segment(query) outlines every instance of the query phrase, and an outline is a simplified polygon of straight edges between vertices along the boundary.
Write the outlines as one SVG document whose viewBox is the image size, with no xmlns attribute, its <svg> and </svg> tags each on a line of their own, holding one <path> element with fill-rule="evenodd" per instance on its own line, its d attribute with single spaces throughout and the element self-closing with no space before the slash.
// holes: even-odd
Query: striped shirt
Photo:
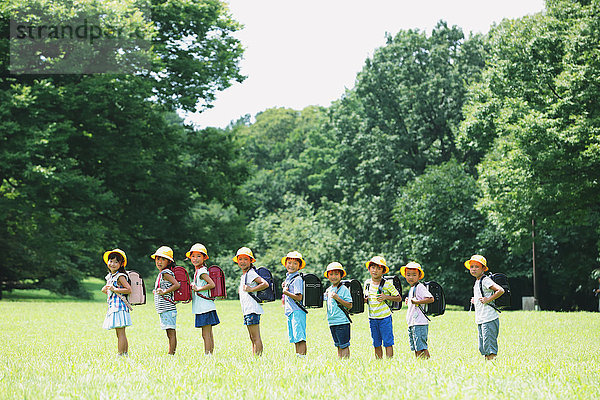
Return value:
<svg viewBox="0 0 600 400">
<path fill-rule="evenodd" d="M 108 312 L 112 313 L 120 311 L 129 311 L 123 300 L 121 298 L 111 291 L 108 291 L 107 294 Z M 127 275 L 121 272 L 117 272 L 114 274 L 108 273 L 105 278 L 108 285 L 112 285 L 116 288 L 122 288 L 125 287 L 118 282 L 118 280 L 121 275 L 127 279 Z"/>
<path fill-rule="evenodd" d="M 168 311 L 176 310 L 176 306 L 173 300 L 173 291 L 165 295 L 160 295 L 154 292 L 154 297 L 155 307 L 158 314 Z M 161 275 L 166 274 L 170 274 L 174 279 L 175 275 L 170 269 L 165 269 L 160 272 L 157 277 L 155 284 L 155 289 L 159 288 L 159 284 L 161 289 L 166 290 L 170 288 L 173 284 L 167 280 Z"/>
<path fill-rule="evenodd" d="M 379 302 L 376 297 L 379 291 L 379 285 L 374 285 L 371 279 L 369 279 L 365 282 L 364 291 L 368 299 L 367 303 L 369 311 L 369 318 L 374 319 L 382 319 L 392 315 L 391 309 L 390 308 L 385 301 Z M 400 294 L 391 280 L 386 280 L 383 286 L 383 294 L 387 295 L 396 296 Z"/>
</svg>

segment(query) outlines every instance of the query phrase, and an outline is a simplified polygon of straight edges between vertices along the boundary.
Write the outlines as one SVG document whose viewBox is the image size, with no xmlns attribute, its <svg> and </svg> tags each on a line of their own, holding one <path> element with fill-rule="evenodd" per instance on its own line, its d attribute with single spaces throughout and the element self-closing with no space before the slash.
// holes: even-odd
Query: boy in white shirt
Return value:
<svg viewBox="0 0 600 400">
<path fill-rule="evenodd" d="M 478 255 L 473 255 L 469 260 L 465 261 L 465 267 L 470 270 L 470 274 L 476 278 L 473 290 L 474 295 L 471 299 L 471 303 L 475 306 L 475 321 L 478 327 L 479 349 L 480 353 L 485 356 L 485 360 L 492 360 L 497 356 L 498 350 L 498 345 L 497 340 L 499 332 L 499 315 L 495 308 L 489 303 L 504 294 L 504 289 L 493 281 L 490 277 L 484 275 L 488 269 L 485 257 Z M 480 279 L 483 290 L 481 294 L 480 284 Z"/>
<path fill-rule="evenodd" d="M 434 302 L 434 297 L 423 284 L 419 285 L 420 281 L 424 276 L 424 272 L 420 264 L 414 262 L 410 262 L 406 265 L 400 268 L 400 273 L 405 278 L 411 287 L 406 300 L 408 307 L 406 317 L 408 328 L 409 341 L 411 350 L 415 352 L 415 357 L 427 358 L 431 357 L 427 345 L 428 329 L 429 320 L 425 315 L 423 310 L 420 305 Z"/>
</svg>

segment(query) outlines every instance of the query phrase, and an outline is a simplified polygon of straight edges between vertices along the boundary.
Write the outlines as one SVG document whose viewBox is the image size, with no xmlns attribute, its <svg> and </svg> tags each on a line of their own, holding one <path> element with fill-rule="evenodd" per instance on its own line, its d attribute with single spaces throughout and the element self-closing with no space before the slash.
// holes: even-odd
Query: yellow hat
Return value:
<svg viewBox="0 0 600 400">
<path fill-rule="evenodd" d="M 420 271 L 420 275 L 419 279 L 423 279 L 424 275 L 424 272 L 421 265 L 418 263 L 414 262 L 410 262 L 406 265 L 400 268 L 400 272 L 403 277 L 406 277 L 406 269 L 416 269 Z"/>
<path fill-rule="evenodd" d="M 237 252 L 235 257 L 233 257 L 233 261 L 236 263 L 238 263 L 238 256 L 241 255 L 246 255 L 250 257 L 251 259 L 251 263 L 254 263 L 256 260 L 253 255 L 253 254 L 252 250 L 247 247 L 241 247 Z"/>
<path fill-rule="evenodd" d="M 194 244 L 186 254 L 186 258 L 191 258 L 191 253 L 195 252 L 199 252 L 205 255 L 207 260 L 208 259 L 209 259 L 206 248 L 203 244 L 197 243 L 195 244 Z"/>
<path fill-rule="evenodd" d="M 366 266 L 368 270 L 370 264 L 373 263 L 384 267 L 384 269 L 385 269 L 383 273 L 385 274 L 389 272 L 389 267 L 388 267 L 385 259 L 381 256 L 375 256 L 370 259 L 370 260 L 366 262 Z"/>
<path fill-rule="evenodd" d="M 470 269 L 470 263 L 471 261 L 475 261 L 478 262 L 484 266 L 484 271 L 486 271 L 488 270 L 486 258 L 480 255 L 473 255 L 469 260 L 465 261 L 465 263 L 464 264 L 467 269 Z"/>
<path fill-rule="evenodd" d="M 108 265 L 108 260 L 111 253 L 117 253 L 121 255 L 124 259 L 123 267 L 127 265 L 127 258 L 125 252 L 122 250 L 117 248 L 109 251 L 106 251 L 103 255 L 103 259 L 106 264 Z"/>
<path fill-rule="evenodd" d="M 328 277 L 328 272 L 331 271 L 336 270 L 340 270 L 342 273 L 342 277 L 343 279 L 346 275 L 346 272 L 342 265 L 338 262 L 333 262 L 329 264 L 328 265 L 324 274 L 327 279 Z"/>
<path fill-rule="evenodd" d="M 302 257 L 302 254 L 297 251 L 291 251 L 293 252 L 289 252 L 286 256 L 281 259 L 281 263 L 285 266 L 285 265 L 287 258 L 298 259 L 299 259 L 301 264 L 299 270 L 300 270 L 304 268 L 306 264 Z"/>
<path fill-rule="evenodd" d="M 168 259 L 173 262 L 174 262 L 173 251 L 170 247 L 166 246 L 160 246 L 162 247 L 158 248 L 154 254 L 150 256 L 153 260 L 157 256 L 159 256 Z"/>
</svg>

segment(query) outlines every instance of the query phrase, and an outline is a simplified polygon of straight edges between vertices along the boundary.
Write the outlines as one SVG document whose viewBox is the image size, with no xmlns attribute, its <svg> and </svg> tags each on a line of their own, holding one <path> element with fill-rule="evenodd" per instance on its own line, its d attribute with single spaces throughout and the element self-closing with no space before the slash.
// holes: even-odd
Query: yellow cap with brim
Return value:
<svg viewBox="0 0 600 400">
<path fill-rule="evenodd" d="M 346 272 L 342 265 L 338 262 L 333 262 L 329 264 L 328 265 L 324 274 L 325 277 L 328 278 L 328 273 L 331 271 L 338 270 L 342 272 L 342 277 L 340 278 L 344 278 L 346 276 Z"/>
<path fill-rule="evenodd" d="M 125 252 L 122 250 L 117 248 L 109 251 L 106 251 L 103 255 L 103 259 L 106 264 L 108 264 L 108 260 L 111 253 L 117 253 L 121 255 L 124 259 L 123 267 L 127 265 L 127 258 Z"/>
<path fill-rule="evenodd" d="M 489 270 L 488 269 L 487 265 L 487 261 L 485 257 L 480 255 L 472 255 L 470 259 L 464 262 L 465 268 L 470 269 L 471 264 L 470 266 L 471 261 L 474 261 L 479 263 L 483 265 L 485 271 Z"/>
<path fill-rule="evenodd" d="M 306 264 L 302 257 L 301 253 L 297 251 L 291 251 L 293 252 L 289 252 L 286 256 L 281 259 L 281 263 L 285 266 L 286 261 L 288 258 L 297 259 L 300 261 L 301 265 L 300 264 L 299 270 L 303 269 L 304 268 Z"/>
<path fill-rule="evenodd" d="M 373 263 L 381 266 L 385 268 L 383 273 L 385 274 L 389 272 L 389 267 L 388 267 L 385 259 L 381 256 L 375 256 L 370 259 L 370 260 L 366 262 L 366 266 L 368 270 L 370 264 Z"/>
<path fill-rule="evenodd" d="M 251 258 L 251 263 L 254 263 L 256 260 L 253 255 L 253 253 L 251 249 L 247 247 L 243 247 L 239 249 L 238 250 L 235 257 L 233 257 L 233 261 L 236 263 L 238 263 L 238 256 L 242 255 L 246 255 Z"/>
<path fill-rule="evenodd" d="M 415 262 L 410 262 L 404 266 L 400 267 L 400 272 L 403 277 L 406 277 L 406 269 L 416 269 L 420 271 L 420 275 L 419 279 L 423 279 L 424 277 L 424 272 L 421 265 L 419 263 Z"/>
<path fill-rule="evenodd" d="M 166 246 L 160 246 L 162 247 L 158 248 L 154 254 L 150 256 L 153 260 L 154 259 L 158 256 L 168 259 L 173 262 L 174 262 L 173 250 L 170 247 Z"/>
<path fill-rule="evenodd" d="M 205 255 L 207 260 L 209 259 L 206 248 L 203 244 L 197 243 L 193 245 L 187 253 L 186 251 L 186 258 L 191 258 L 191 254 L 194 252 L 199 252 Z"/>
</svg>

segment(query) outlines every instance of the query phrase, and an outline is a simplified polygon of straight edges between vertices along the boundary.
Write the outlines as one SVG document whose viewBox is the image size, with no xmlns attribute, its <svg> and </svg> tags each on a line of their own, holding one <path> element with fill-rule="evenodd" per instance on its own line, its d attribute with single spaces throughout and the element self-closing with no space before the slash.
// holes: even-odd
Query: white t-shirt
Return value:
<svg viewBox="0 0 600 400">
<path fill-rule="evenodd" d="M 258 277 L 259 279 L 260 277 L 255 270 L 251 268 L 250 270 L 241 276 L 240 283 L 238 291 L 243 315 L 246 315 L 254 313 L 257 314 L 263 314 L 263 310 L 261 305 L 252 298 L 249 293 L 243 290 L 243 286 L 246 284 L 251 287 L 259 286 L 254 280 Z"/>
<path fill-rule="evenodd" d="M 216 307 L 214 301 L 202 298 L 195 293 L 197 292 L 192 292 L 192 314 L 201 314 L 216 310 Z M 206 286 L 207 282 L 201 276 L 205 274 L 208 275 L 207 267 L 203 266 L 196 270 L 194 274 L 194 284 L 198 287 Z M 206 290 L 199 293 L 207 297 L 210 297 L 210 290 Z"/>
<path fill-rule="evenodd" d="M 495 292 L 489 288 L 496 283 L 488 276 L 482 278 L 483 295 L 480 291 L 480 281 L 476 279 L 473 289 L 474 296 L 475 316 L 475 323 L 480 324 L 492 321 L 498 318 L 499 316 L 498 312 L 492 307 L 488 304 L 483 304 L 478 300 L 483 297 L 487 297 L 491 296 Z"/>
<path fill-rule="evenodd" d="M 415 300 L 422 300 L 429 297 L 433 297 L 424 284 L 418 283 L 416 285 L 410 288 L 408 295 L 408 310 L 406 315 L 406 319 L 408 326 L 421 325 L 428 325 L 429 321 L 419 307 L 419 305 L 411 303 L 412 298 L 415 298 Z M 420 305 L 424 307 L 425 303 Z"/>
</svg>

